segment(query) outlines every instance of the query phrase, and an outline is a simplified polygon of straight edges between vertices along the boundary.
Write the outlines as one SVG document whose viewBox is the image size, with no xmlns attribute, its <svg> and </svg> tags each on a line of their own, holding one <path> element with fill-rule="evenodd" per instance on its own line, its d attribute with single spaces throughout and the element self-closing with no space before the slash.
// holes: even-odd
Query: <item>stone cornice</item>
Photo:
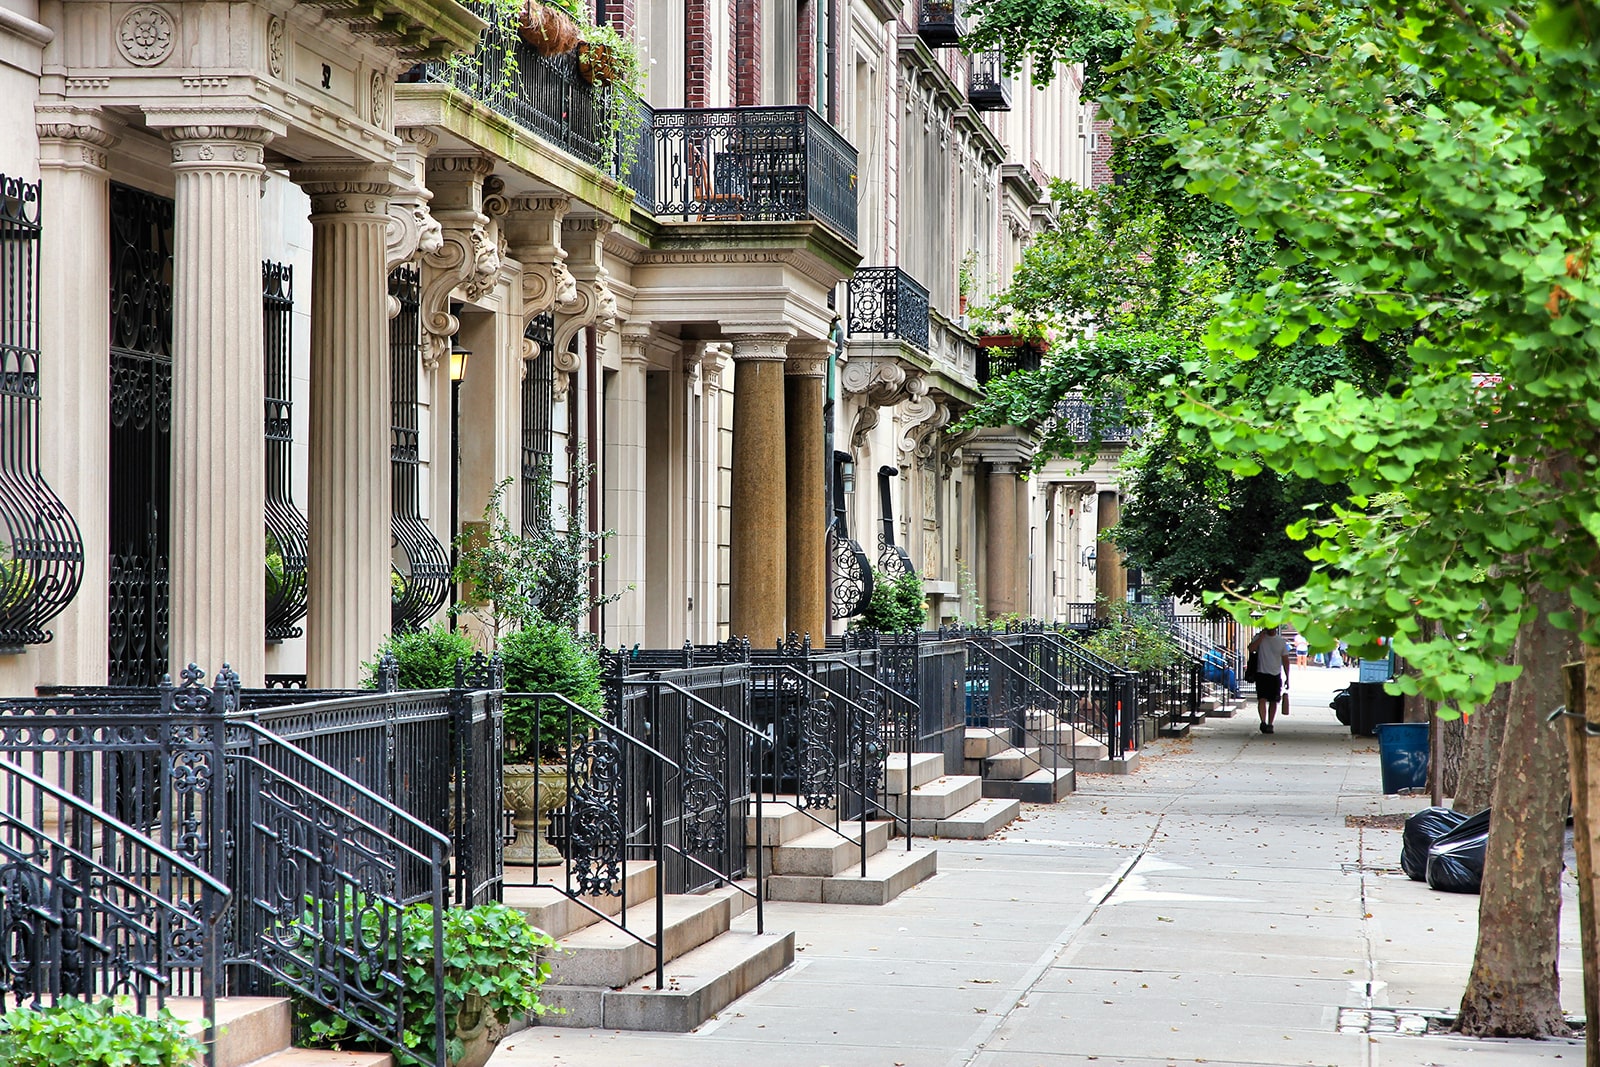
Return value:
<svg viewBox="0 0 1600 1067">
<path fill-rule="evenodd" d="M 860 260 L 860 252 L 817 222 L 804 221 L 775 223 L 745 222 L 665 224 L 651 247 L 639 255 L 639 265 L 697 264 L 734 265 L 749 263 L 770 263 L 790 266 L 819 284 L 829 288 L 852 275 Z"/>
<path fill-rule="evenodd" d="M 886 24 L 896 21 L 899 17 L 903 4 L 893 0 L 865 0 L 865 6 L 879 23 Z"/>
<path fill-rule="evenodd" d="M 966 107 L 965 94 L 951 76 L 939 63 L 933 51 L 917 33 L 899 33 L 897 40 L 900 59 L 917 75 L 919 83 L 928 88 L 953 112 Z"/>
<path fill-rule="evenodd" d="M 394 52 L 397 58 L 414 62 L 445 57 L 455 52 L 471 52 L 488 23 L 453 0 L 302 0 L 301 6 L 321 10 L 330 21 L 342 23 L 355 35 L 373 40 L 378 45 Z"/>
<path fill-rule="evenodd" d="M 1000 175 L 1003 187 L 1012 192 L 1026 205 L 1030 207 L 1045 200 L 1045 191 L 1037 179 L 1025 165 L 1013 162 L 1001 164 Z"/>
<path fill-rule="evenodd" d="M 31 44 L 40 47 L 50 44 L 56 37 L 55 31 L 51 28 L 6 8 L 0 8 L 0 32 L 18 37 Z"/>
</svg>

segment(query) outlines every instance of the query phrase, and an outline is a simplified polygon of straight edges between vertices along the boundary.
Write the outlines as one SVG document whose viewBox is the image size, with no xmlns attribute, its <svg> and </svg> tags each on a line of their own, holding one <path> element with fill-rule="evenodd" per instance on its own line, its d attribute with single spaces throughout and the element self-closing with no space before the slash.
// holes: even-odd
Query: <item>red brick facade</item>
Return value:
<svg viewBox="0 0 1600 1067">
<path fill-rule="evenodd" d="M 816 51 L 816 13 L 815 4 L 820 0 L 801 0 L 798 6 L 797 100 L 802 105 L 812 104 L 820 111 L 824 111 L 824 101 L 814 99 Z"/>
<path fill-rule="evenodd" d="M 1092 160 L 1091 185 L 1097 187 L 1111 183 L 1115 177 L 1110 164 L 1112 149 L 1112 129 L 1110 121 L 1097 119 L 1092 124 L 1095 142 Z"/>
<path fill-rule="evenodd" d="M 711 106 L 709 75 L 712 65 L 712 32 L 710 23 L 709 0 L 685 0 L 686 22 L 685 66 L 685 106 L 692 108 L 705 108 Z"/>
<path fill-rule="evenodd" d="M 759 106 L 762 102 L 762 10 L 760 0 L 733 0 L 733 53 L 734 57 L 733 74 L 734 102 L 736 106 Z"/>
</svg>

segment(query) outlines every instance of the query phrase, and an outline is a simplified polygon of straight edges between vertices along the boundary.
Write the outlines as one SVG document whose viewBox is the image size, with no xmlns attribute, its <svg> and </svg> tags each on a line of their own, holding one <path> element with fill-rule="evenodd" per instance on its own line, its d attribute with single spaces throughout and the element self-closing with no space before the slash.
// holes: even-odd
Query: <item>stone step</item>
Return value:
<svg viewBox="0 0 1600 1067">
<path fill-rule="evenodd" d="M 279 997 L 220 997 L 215 1002 L 215 1021 L 218 1033 L 215 1052 L 215 1067 L 238 1067 L 290 1050 L 292 1038 L 292 1014 L 290 1000 Z M 190 1029 L 196 1036 L 203 1036 L 204 1002 L 198 998 L 168 998 L 165 1004 L 174 1016 L 191 1024 Z"/>
<path fill-rule="evenodd" d="M 508 884 L 504 887 L 503 902 L 520 911 L 532 924 L 558 940 L 600 921 L 599 917 L 554 886 L 565 884 L 565 872 L 559 867 L 539 868 L 541 878 L 546 884 L 536 886 Z M 656 864 L 652 861 L 630 861 L 627 866 L 622 895 L 581 896 L 582 903 L 606 915 L 613 916 L 620 914 L 625 900 L 630 906 L 653 898 L 656 885 Z"/>
<path fill-rule="evenodd" d="M 909 852 L 902 847 L 892 848 L 868 858 L 866 877 L 861 877 L 857 868 L 833 877 L 797 875 L 779 875 L 770 877 L 767 882 L 769 900 L 858 905 L 883 905 L 894 899 L 908 889 L 933 875 L 937 867 L 937 853 L 934 849 L 914 846 Z"/>
<path fill-rule="evenodd" d="M 770 796 L 763 799 L 761 822 L 763 844 L 770 848 L 790 842 L 816 829 L 816 823 L 802 812 L 792 797 L 787 798 L 780 796 L 776 800 Z M 753 802 L 748 809 L 747 822 L 747 841 L 754 846 L 757 825 Z"/>
<path fill-rule="evenodd" d="M 1064 766 L 1058 769 L 1042 769 L 1017 779 L 985 779 L 983 786 L 984 796 L 992 798 L 1008 798 L 1034 803 L 1051 804 L 1072 793 L 1075 787 L 1075 772 L 1073 768 Z"/>
<path fill-rule="evenodd" d="M 912 820 L 912 831 L 915 837 L 971 840 L 987 838 L 1020 815 L 1020 801 L 1006 798 L 980 798 L 953 815 L 939 819 Z"/>
<path fill-rule="evenodd" d="M 602 1027 L 607 1029 L 683 1032 L 691 1030 L 793 962 L 795 940 L 793 931 L 757 935 L 752 929 L 730 931 L 668 963 L 665 989 L 656 989 L 653 963 L 650 972 L 622 989 L 545 985 L 540 999 L 553 1010 L 537 1018 L 540 1025 L 563 1027 Z"/>
<path fill-rule="evenodd" d="M 392 1067 L 392 1058 L 390 1054 L 367 1051 L 340 1051 L 291 1048 L 273 1054 L 253 1063 L 250 1067 Z"/>
<path fill-rule="evenodd" d="M 998 779 L 1013 780 L 1022 778 L 1040 769 L 1043 750 L 1035 745 L 1021 748 L 1014 747 L 988 757 L 984 762 L 983 779 Z"/>
<path fill-rule="evenodd" d="M 1218 705 L 1215 709 L 1203 712 L 1207 718 L 1231 718 L 1235 716 L 1244 701 L 1229 700 Z"/>
<path fill-rule="evenodd" d="M 1073 727 L 1063 726 L 1054 729 L 1036 732 L 1030 731 L 1028 735 L 1029 742 L 1045 747 L 1054 747 L 1063 759 L 1099 759 L 1108 754 L 1105 744 L 1094 740 L 1088 735 Z"/>
<path fill-rule="evenodd" d="M 1111 757 L 1095 760 L 1073 760 L 1073 769 L 1078 774 L 1116 774 L 1123 775 L 1135 772 L 1139 769 L 1140 757 L 1137 750 L 1125 754 L 1121 757 Z"/>
<path fill-rule="evenodd" d="M 772 875 L 791 875 L 830 876 L 859 865 L 861 852 L 861 828 L 858 821 L 840 824 L 837 832 L 830 828 L 816 827 L 810 832 L 781 846 L 768 849 L 764 869 Z M 869 857 L 883 850 L 888 844 L 891 825 L 888 821 L 868 821 L 866 845 Z"/>
<path fill-rule="evenodd" d="M 982 727 L 970 727 L 965 730 L 964 745 L 964 758 L 968 760 L 981 761 L 1010 747 L 1009 742 L 1004 734 L 992 728 Z"/>
<path fill-rule="evenodd" d="M 598 923 L 569 935 L 550 959 L 552 973 L 546 987 L 564 985 L 621 989 L 655 968 L 655 949 L 609 923 Z M 669 894 L 662 900 L 665 957 L 673 961 L 730 929 L 732 914 L 729 896 L 738 893 L 729 886 L 702 894 L 689 895 Z M 629 908 L 625 916 L 629 930 L 653 942 L 657 937 L 654 899 Z"/>
<path fill-rule="evenodd" d="M 914 789 L 930 782 L 944 774 L 944 758 L 942 753 L 904 753 L 892 753 L 888 756 L 885 777 L 885 791 L 891 794 L 903 794 L 907 792 L 908 760 L 910 789 Z"/>
<path fill-rule="evenodd" d="M 1169 719 L 1162 724 L 1159 732 L 1161 737 L 1174 738 L 1179 738 L 1188 736 L 1192 725 L 1185 719 Z"/>
<path fill-rule="evenodd" d="M 910 796 L 910 815 L 913 820 L 936 820 L 948 818 L 982 797 L 981 777 L 966 775 L 943 776 L 914 789 Z M 904 818 L 906 812 L 905 797 L 891 793 L 889 800 L 891 809 L 897 817 Z"/>
</svg>

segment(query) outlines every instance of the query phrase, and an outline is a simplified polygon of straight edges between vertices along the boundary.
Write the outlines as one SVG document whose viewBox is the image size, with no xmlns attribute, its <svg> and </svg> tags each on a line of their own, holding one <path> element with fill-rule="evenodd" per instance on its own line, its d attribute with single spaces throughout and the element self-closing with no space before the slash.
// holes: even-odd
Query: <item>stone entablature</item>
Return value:
<svg viewBox="0 0 1600 1067">
<path fill-rule="evenodd" d="M 416 62 L 473 47 L 485 23 L 453 0 L 319 0 L 315 4 L 204 2 L 69 3 L 60 5 L 56 37 L 45 49 L 40 87 L 42 100 L 94 107 L 196 112 L 190 125 L 207 123 L 204 113 L 220 110 L 257 110 L 271 113 L 277 136 L 294 131 L 282 148 L 289 157 L 345 155 L 373 162 L 388 162 L 395 154 L 393 91 L 394 76 Z"/>
</svg>

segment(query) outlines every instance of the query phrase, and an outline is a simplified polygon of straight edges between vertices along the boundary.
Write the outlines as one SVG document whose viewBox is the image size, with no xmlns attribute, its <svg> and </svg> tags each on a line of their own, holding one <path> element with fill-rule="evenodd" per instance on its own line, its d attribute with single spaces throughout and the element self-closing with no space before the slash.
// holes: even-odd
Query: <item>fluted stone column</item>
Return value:
<svg viewBox="0 0 1600 1067">
<path fill-rule="evenodd" d="M 827 623 L 825 479 L 828 470 L 824 453 L 823 413 L 826 359 L 831 345 L 825 341 L 802 341 L 791 344 L 785 368 L 785 404 L 787 505 L 786 576 L 787 627 L 796 633 L 809 634 L 818 646 L 826 641 Z"/>
<path fill-rule="evenodd" d="M 377 173 L 309 167 L 292 174 L 311 198 L 312 249 L 308 517 L 310 529 L 308 569 L 307 676 L 311 687 L 351 687 L 359 683 L 362 661 L 370 658 L 390 627 L 391 484 L 390 473 L 390 378 L 385 257 L 389 186 Z"/>
<path fill-rule="evenodd" d="M 263 146 L 272 134 L 258 127 L 180 126 L 163 130 L 172 147 L 172 167 L 175 174 L 170 628 L 171 668 L 174 676 L 190 661 L 214 671 L 229 661 L 246 685 L 264 685 L 265 643 L 263 536 L 264 463 L 261 197 Z"/>
<path fill-rule="evenodd" d="M 1019 610 L 1016 597 L 1018 464 L 1014 462 L 990 462 L 987 480 L 986 576 L 987 580 L 986 610 L 991 618 Z"/>
<path fill-rule="evenodd" d="M 668 515 L 666 501 L 648 502 L 646 444 L 648 424 L 647 390 L 649 365 L 647 348 L 651 330 L 647 324 L 626 324 L 622 330 L 620 367 L 607 393 L 606 421 L 607 513 L 615 533 L 611 552 L 608 592 L 630 591 L 615 606 L 614 638 L 625 646 L 646 641 L 646 608 L 648 601 L 647 526 L 652 522 L 665 522 Z M 655 503 L 660 510 L 646 506 Z"/>
<path fill-rule="evenodd" d="M 1118 491 L 1112 489 L 1099 491 L 1097 503 L 1096 590 L 1097 605 L 1095 612 L 1097 617 L 1107 617 L 1109 605 L 1126 599 L 1127 579 L 1120 552 L 1112 541 L 1105 537 L 1106 531 L 1120 520 L 1120 499 Z"/>
<path fill-rule="evenodd" d="M 793 330 L 773 325 L 738 333 L 725 328 L 732 337 L 735 369 L 734 392 L 730 551 L 730 634 L 748 637 L 755 646 L 771 646 L 785 635 L 786 593 L 785 360 Z"/>
<path fill-rule="evenodd" d="M 40 301 L 41 348 L 48 360 L 40 391 L 40 424 L 47 436 L 39 457 L 43 474 L 76 521 L 86 549 L 82 582 L 74 601 L 51 624 L 56 640 L 28 652 L 41 660 L 39 681 L 69 684 L 103 684 L 107 681 L 109 520 L 106 460 L 110 420 L 107 357 L 110 341 L 109 317 L 105 312 L 111 281 L 108 255 L 109 191 L 106 150 L 114 142 L 109 121 L 96 109 L 39 106 L 36 111 L 42 187 L 41 217 L 46 237 L 40 247 L 40 291 L 51 297 Z"/>
</svg>

